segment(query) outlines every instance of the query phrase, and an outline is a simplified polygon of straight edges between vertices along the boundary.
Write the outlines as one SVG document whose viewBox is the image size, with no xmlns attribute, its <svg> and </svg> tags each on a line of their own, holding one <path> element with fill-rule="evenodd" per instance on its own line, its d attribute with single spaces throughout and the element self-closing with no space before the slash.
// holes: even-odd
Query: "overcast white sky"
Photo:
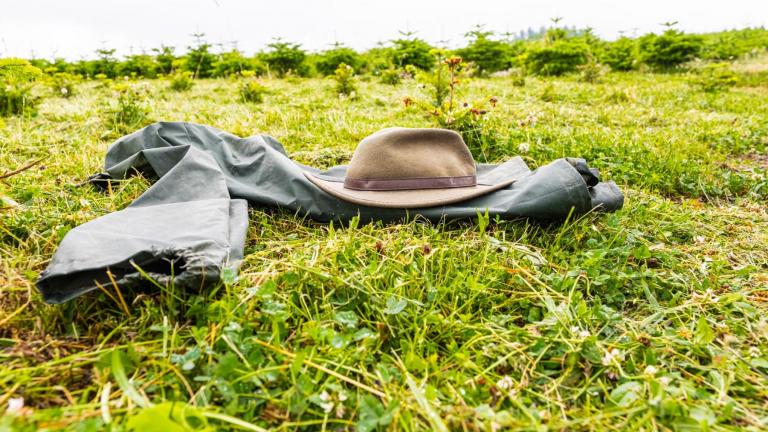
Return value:
<svg viewBox="0 0 768 432">
<path fill-rule="evenodd" d="M 679 20 L 678 27 L 686 31 L 699 32 L 768 24 L 768 0 L 612 0 L 526 0 L 522 1 L 506 0 L 280 0 L 262 1 L 228 0 L 0 0 L 0 56 L 47 57 L 57 56 L 70 58 L 93 57 L 95 50 L 102 46 L 117 48 L 120 54 L 136 52 L 163 44 L 177 46 L 181 52 L 192 40 L 191 33 L 204 32 L 210 42 L 228 44 L 237 40 L 239 48 L 249 54 L 259 50 L 275 36 L 300 43 L 308 50 L 323 50 L 336 40 L 358 49 L 364 49 L 398 36 L 398 30 L 412 30 L 429 42 L 448 41 L 449 47 L 463 43 L 463 34 L 475 24 L 484 24 L 488 30 L 513 32 L 549 24 L 552 17 L 564 17 L 562 24 L 579 27 L 592 26 L 601 37 L 614 38 L 622 31 L 630 34 L 661 30 L 660 22 Z"/>
</svg>

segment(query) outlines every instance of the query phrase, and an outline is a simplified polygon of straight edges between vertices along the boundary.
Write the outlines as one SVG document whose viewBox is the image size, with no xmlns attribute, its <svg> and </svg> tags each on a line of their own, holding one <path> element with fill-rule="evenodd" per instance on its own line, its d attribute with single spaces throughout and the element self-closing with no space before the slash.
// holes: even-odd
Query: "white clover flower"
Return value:
<svg viewBox="0 0 768 432">
<path fill-rule="evenodd" d="M 760 357 L 761 353 L 759 348 L 755 346 L 751 346 L 749 349 L 749 355 L 752 357 Z"/>
<path fill-rule="evenodd" d="M 321 403 L 320 406 L 323 410 L 325 413 L 329 413 L 333 410 L 334 406 L 334 403 L 332 402 L 324 402 L 326 403 Z"/>
<path fill-rule="evenodd" d="M 715 303 L 719 301 L 719 298 L 711 288 L 709 288 L 703 293 L 693 293 L 692 298 L 703 301 Z M 705 271 L 708 266 L 708 262 L 712 259 L 706 260 L 702 264 L 702 271 Z"/>
<path fill-rule="evenodd" d="M 738 345 L 740 342 L 739 338 L 735 336 L 730 334 L 726 334 L 723 338 L 723 344 L 727 346 Z"/>
<path fill-rule="evenodd" d="M 553 314 L 558 315 L 564 314 L 567 310 L 568 306 L 564 303 L 560 303 L 553 308 L 552 311 Z"/>
<path fill-rule="evenodd" d="M 334 412 L 335 407 L 335 415 L 340 418 L 344 415 L 346 409 L 342 403 L 348 398 L 346 394 L 342 392 L 333 395 L 324 390 L 324 391 L 320 393 L 318 397 L 320 401 L 319 405 L 325 413 L 329 413 Z"/>
<path fill-rule="evenodd" d="M 718 301 L 720 299 L 719 298 L 714 292 L 711 288 L 710 288 L 705 291 L 705 295 L 708 300 L 713 303 Z"/>
<path fill-rule="evenodd" d="M 341 404 L 338 404 L 336 408 L 335 414 L 337 418 L 343 418 L 344 415 L 346 411 L 345 407 Z"/>
<path fill-rule="evenodd" d="M 624 361 L 624 354 L 619 350 L 615 348 L 610 348 L 605 354 L 602 359 L 602 364 L 606 366 L 612 365 L 616 361 Z"/>
<path fill-rule="evenodd" d="M 591 335 L 589 331 L 585 329 L 583 329 L 578 326 L 572 326 L 570 330 L 571 330 L 571 333 L 580 339 L 584 339 L 590 336 Z"/>
<path fill-rule="evenodd" d="M 23 410 L 24 406 L 24 400 L 22 396 L 17 398 L 11 398 L 8 400 L 8 404 L 6 412 L 10 414 L 19 413 Z"/>
<path fill-rule="evenodd" d="M 702 273 L 706 273 L 710 267 L 710 263 L 714 262 L 713 258 L 709 257 L 710 256 L 706 256 L 702 258 L 704 259 L 703 260 L 699 266 L 700 270 Z"/>
<path fill-rule="evenodd" d="M 529 152 L 530 148 L 530 144 L 527 142 L 522 142 L 524 143 L 520 143 L 517 148 L 520 153 L 525 153 Z"/>
<path fill-rule="evenodd" d="M 506 390 L 511 389 L 514 385 L 514 381 L 510 376 L 506 375 L 500 379 L 496 384 L 497 387 L 502 390 Z"/>
<path fill-rule="evenodd" d="M 61 88 L 61 94 L 64 95 L 68 94 L 68 89 L 66 88 Z"/>
<path fill-rule="evenodd" d="M 333 401 L 331 400 L 331 396 L 328 392 L 324 390 L 319 396 L 319 398 L 322 402 L 319 404 L 325 413 L 330 413 L 333 409 L 335 405 Z"/>
<path fill-rule="evenodd" d="M 484 355 L 490 357 L 495 356 L 496 344 L 494 343 L 489 343 L 491 344 L 487 344 L 482 347 L 482 351 Z"/>
<path fill-rule="evenodd" d="M 760 332 L 768 334 L 768 322 L 765 318 L 761 318 L 763 319 L 760 319 L 756 326 L 756 327 Z"/>
<path fill-rule="evenodd" d="M 659 383 L 663 385 L 664 386 L 666 386 L 670 384 L 671 380 L 668 376 L 664 376 L 660 378 L 659 379 Z"/>
<path fill-rule="evenodd" d="M 658 371 L 658 369 L 652 365 L 649 365 L 645 368 L 644 373 L 645 374 L 650 376 L 654 376 Z"/>
</svg>

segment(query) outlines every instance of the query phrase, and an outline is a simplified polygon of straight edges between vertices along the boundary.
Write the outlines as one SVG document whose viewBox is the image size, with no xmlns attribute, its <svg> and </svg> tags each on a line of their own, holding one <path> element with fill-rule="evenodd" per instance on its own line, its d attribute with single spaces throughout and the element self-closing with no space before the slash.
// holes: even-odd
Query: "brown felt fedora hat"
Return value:
<svg viewBox="0 0 768 432">
<path fill-rule="evenodd" d="M 476 176 L 476 165 L 470 152 L 460 135 L 453 131 L 442 129 L 394 128 L 381 130 L 363 139 L 356 148 L 344 178 L 339 178 L 305 172 L 305 176 L 313 183 L 326 192 L 345 201 L 368 206 L 394 208 L 413 208 L 439 206 L 462 201 L 492 192 L 513 183 L 514 179 L 487 181 Z"/>
</svg>

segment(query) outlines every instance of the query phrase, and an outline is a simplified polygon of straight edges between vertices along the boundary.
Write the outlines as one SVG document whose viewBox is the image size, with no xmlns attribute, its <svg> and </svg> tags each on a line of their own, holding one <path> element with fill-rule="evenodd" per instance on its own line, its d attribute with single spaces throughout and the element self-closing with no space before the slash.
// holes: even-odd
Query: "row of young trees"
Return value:
<svg viewBox="0 0 768 432">
<path fill-rule="evenodd" d="M 528 73 L 544 75 L 558 75 L 574 71 L 580 66 L 591 62 L 604 64 L 615 70 L 631 70 L 644 66 L 661 70 L 670 70 L 695 58 L 722 60 L 738 58 L 749 53 L 768 49 L 768 29 L 753 28 L 698 35 L 684 33 L 674 28 L 674 23 L 666 23 L 666 30 L 659 34 L 650 33 L 636 38 L 622 37 L 614 41 L 601 40 L 590 29 L 576 30 L 555 25 L 544 32 L 533 32 L 533 38 L 520 39 L 517 35 L 500 37 L 478 26 L 466 34 L 468 44 L 452 53 L 473 64 L 477 73 L 482 75 L 517 67 L 525 68 Z M 113 49 L 99 49 L 95 59 L 78 61 L 31 59 L 33 65 L 50 72 L 63 72 L 90 77 L 110 77 L 133 76 L 151 78 L 179 71 L 190 72 L 195 78 L 224 77 L 245 71 L 281 76 L 289 73 L 302 76 L 333 74 L 340 64 L 347 64 L 360 73 L 379 73 L 409 67 L 427 70 L 435 65 L 435 48 L 410 32 L 405 32 L 398 38 L 361 53 L 339 44 L 321 53 L 308 53 L 298 44 L 278 39 L 269 44 L 264 51 L 249 57 L 237 49 L 215 52 L 213 45 L 206 41 L 203 34 L 195 34 L 195 43 L 183 54 L 177 54 L 173 47 L 163 46 L 144 53 L 130 55 L 118 60 Z"/>
</svg>

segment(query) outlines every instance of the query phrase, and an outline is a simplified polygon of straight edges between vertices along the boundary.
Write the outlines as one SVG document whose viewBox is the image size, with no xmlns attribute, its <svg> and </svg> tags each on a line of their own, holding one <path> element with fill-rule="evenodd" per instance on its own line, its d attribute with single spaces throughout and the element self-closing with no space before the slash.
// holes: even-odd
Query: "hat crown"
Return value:
<svg viewBox="0 0 768 432">
<path fill-rule="evenodd" d="M 456 132 L 444 129 L 426 128 L 386 128 L 363 139 L 356 148 L 348 168 L 345 186 L 355 189 L 373 189 L 388 190 L 387 183 L 393 189 L 408 189 L 407 184 L 417 185 L 413 188 L 461 187 L 475 184 L 476 165 L 469 150 L 460 135 Z M 403 182 L 400 180 L 416 180 L 416 183 Z M 439 179 L 430 183 L 429 179 Z"/>
</svg>

